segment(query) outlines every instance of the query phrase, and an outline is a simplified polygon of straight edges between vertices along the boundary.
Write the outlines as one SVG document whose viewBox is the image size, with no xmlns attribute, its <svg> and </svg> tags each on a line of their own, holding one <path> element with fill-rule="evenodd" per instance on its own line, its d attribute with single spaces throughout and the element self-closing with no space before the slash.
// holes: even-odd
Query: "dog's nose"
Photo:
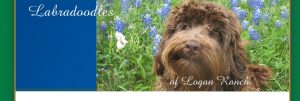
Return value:
<svg viewBox="0 0 300 101">
<path fill-rule="evenodd" d="M 194 55 L 198 52 L 196 51 L 199 51 L 201 47 L 200 43 L 199 43 L 195 41 L 188 41 L 185 43 L 184 52 L 190 55 Z"/>
</svg>

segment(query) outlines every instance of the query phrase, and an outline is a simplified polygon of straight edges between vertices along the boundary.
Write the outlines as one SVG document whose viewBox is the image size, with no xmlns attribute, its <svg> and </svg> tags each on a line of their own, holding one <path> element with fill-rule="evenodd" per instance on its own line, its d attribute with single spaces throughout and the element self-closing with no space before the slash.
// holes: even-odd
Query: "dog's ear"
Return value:
<svg viewBox="0 0 300 101">
<path fill-rule="evenodd" d="M 156 75 L 162 76 L 164 73 L 164 69 L 165 69 L 163 64 L 162 63 L 161 59 L 162 51 L 164 46 L 163 45 L 165 41 L 164 40 L 163 38 L 160 44 L 159 52 L 157 54 L 156 56 L 155 54 L 153 66 L 153 70 Z"/>
<path fill-rule="evenodd" d="M 243 42 L 241 39 L 241 35 L 242 29 L 237 17 L 236 16 L 233 12 L 229 11 L 226 16 L 225 18 L 227 19 L 226 23 L 224 23 L 226 27 L 226 32 L 228 36 L 227 37 L 229 42 L 224 46 L 226 49 L 228 53 L 226 53 L 229 60 L 230 70 L 230 78 L 233 80 L 245 80 L 246 78 L 245 72 L 247 67 L 246 65 L 248 64 L 247 55 L 245 50 L 243 46 L 244 43 Z M 241 86 L 235 86 L 231 89 L 235 90 L 239 90 L 243 87 Z"/>
<path fill-rule="evenodd" d="M 241 26 L 238 21 L 236 17 L 235 16 L 231 18 L 234 18 L 229 20 L 231 20 L 230 22 L 231 24 L 227 26 L 231 26 L 229 28 L 231 35 L 230 43 L 230 47 L 232 50 L 233 60 L 235 64 L 236 69 L 240 72 L 245 71 L 246 67 L 246 64 L 248 64 L 248 62 L 246 54 L 244 47 L 244 43 L 245 44 L 241 38 L 241 34 L 242 30 Z M 233 24 L 235 25 L 232 25 Z"/>
<path fill-rule="evenodd" d="M 169 35 L 167 30 L 166 32 L 165 30 L 163 38 L 161 40 L 159 47 L 158 53 L 155 55 L 154 60 L 153 66 L 153 70 L 156 75 L 162 76 L 164 73 L 165 68 L 163 64 L 162 65 L 161 55 L 162 57 L 162 52 L 164 49 L 166 40 L 170 37 L 170 33 Z"/>
<path fill-rule="evenodd" d="M 229 46 L 227 55 L 229 62 L 228 60 L 229 66 L 228 64 L 230 70 L 229 71 L 230 79 L 233 80 L 244 80 L 246 79 L 246 75 L 245 72 L 247 67 L 248 61 L 247 59 L 245 50 L 242 45 L 240 39 L 239 41 L 239 37 L 231 37 L 232 39 Z M 229 90 L 240 90 L 244 87 L 240 86 L 232 86 L 234 87 L 229 87 Z"/>
<path fill-rule="evenodd" d="M 172 34 L 175 32 L 177 25 L 177 20 L 176 16 L 179 9 L 179 7 L 177 7 L 173 9 L 172 10 L 169 16 L 168 17 L 164 27 L 163 37 L 160 42 L 158 53 L 155 55 L 154 60 L 153 66 L 153 70 L 156 75 L 162 76 L 164 74 L 165 68 L 163 64 L 161 59 L 162 53 L 162 52 L 164 49 L 166 41 L 167 40 L 170 38 L 171 38 Z"/>
<path fill-rule="evenodd" d="M 241 35 L 241 27 L 236 22 L 236 24 L 230 27 L 231 36 L 229 48 L 232 53 L 232 60 L 234 64 L 231 69 L 231 73 L 234 74 L 237 79 L 244 79 L 245 76 L 243 75 L 246 68 L 246 64 L 248 64 L 248 62 L 245 50 L 242 44 L 243 44 L 241 38 L 240 33 Z"/>
</svg>

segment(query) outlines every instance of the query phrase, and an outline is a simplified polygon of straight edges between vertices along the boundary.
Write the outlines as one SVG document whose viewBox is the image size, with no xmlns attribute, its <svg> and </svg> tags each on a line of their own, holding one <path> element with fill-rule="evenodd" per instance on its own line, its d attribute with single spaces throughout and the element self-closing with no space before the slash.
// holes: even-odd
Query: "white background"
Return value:
<svg viewBox="0 0 300 101">
<path fill-rule="evenodd" d="M 212 91 L 206 92 L 116 92 L 88 91 L 17 91 L 16 94 L 16 101 L 289 101 L 289 93 L 287 92 L 210 92 Z"/>
</svg>

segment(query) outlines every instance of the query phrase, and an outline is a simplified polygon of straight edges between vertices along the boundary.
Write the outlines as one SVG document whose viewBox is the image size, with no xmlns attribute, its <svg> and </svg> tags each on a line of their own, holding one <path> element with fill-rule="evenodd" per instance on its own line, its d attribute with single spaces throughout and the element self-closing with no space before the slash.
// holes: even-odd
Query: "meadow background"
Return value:
<svg viewBox="0 0 300 101">
<path fill-rule="evenodd" d="M 104 11 L 103 16 L 97 16 L 97 27 L 96 25 L 97 32 L 96 55 L 97 61 L 96 65 L 97 89 L 99 91 L 152 91 L 156 78 L 152 71 L 152 64 L 153 56 L 156 54 L 163 30 L 165 21 L 172 7 L 173 7 L 180 3 L 180 0 L 96 0 L 97 4 L 100 9 Z M 249 58 L 250 62 L 254 64 L 263 64 L 271 67 L 273 71 L 273 75 L 267 87 L 262 89 L 266 91 L 288 91 L 289 87 L 289 14 L 289 0 L 205 0 L 207 1 L 214 2 L 224 6 L 233 11 L 238 17 L 243 28 L 242 38 L 246 40 L 250 40 L 251 44 L 245 47 Z M 108 12 L 112 12 L 112 15 L 106 16 L 104 15 Z"/>
</svg>

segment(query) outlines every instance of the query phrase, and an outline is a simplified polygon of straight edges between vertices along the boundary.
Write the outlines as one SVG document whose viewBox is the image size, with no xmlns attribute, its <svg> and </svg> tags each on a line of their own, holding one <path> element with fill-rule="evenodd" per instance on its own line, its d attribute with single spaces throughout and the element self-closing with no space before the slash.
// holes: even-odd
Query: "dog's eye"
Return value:
<svg viewBox="0 0 300 101">
<path fill-rule="evenodd" d="M 174 60 L 176 60 L 176 61 L 180 59 L 180 55 L 178 54 L 174 54 L 176 55 L 173 55 Z"/>
<path fill-rule="evenodd" d="M 177 27 L 177 29 L 182 30 L 184 30 L 189 29 L 189 25 L 187 24 L 179 24 Z"/>
<path fill-rule="evenodd" d="M 218 31 L 212 31 L 210 35 L 212 37 L 216 38 L 219 42 L 223 42 L 223 37 L 222 32 Z"/>
<path fill-rule="evenodd" d="M 183 25 L 182 27 L 182 31 L 183 30 L 189 29 L 189 26 L 187 25 Z"/>
<path fill-rule="evenodd" d="M 221 35 L 222 34 L 218 31 L 213 31 L 212 34 L 217 37 L 220 37 Z"/>
</svg>

